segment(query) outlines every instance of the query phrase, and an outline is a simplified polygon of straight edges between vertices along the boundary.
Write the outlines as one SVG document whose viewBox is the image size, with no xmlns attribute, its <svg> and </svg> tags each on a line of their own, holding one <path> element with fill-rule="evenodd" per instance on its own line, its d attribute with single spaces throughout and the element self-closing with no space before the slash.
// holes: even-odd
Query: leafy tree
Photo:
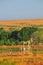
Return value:
<svg viewBox="0 0 43 65">
<path fill-rule="evenodd" d="M 34 44 L 36 44 L 43 43 L 43 32 L 42 31 L 38 32 L 40 31 L 37 31 L 32 34 L 32 38 L 34 38 Z"/>
<path fill-rule="evenodd" d="M 25 28 L 22 28 L 20 32 L 22 39 L 20 40 L 25 41 L 29 40 L 29 35 L 30 37 L 29 32 L 29 28 L 23 27 Z"/>
<path fill-rule="evenodd" d="M 18 40 L 18 31 L 13 31 L 10 37 L 11 38 L 15 39 L 13 40 Z"/>
<path fill-rule="evenodd" d="M 20 30 L 20 35 L 19 35 L 22 41 L 26 41 L 30 39 L 33 32 L 34 32 L 38 29 L 35 27 L 25 27 Z"/>
</svg>

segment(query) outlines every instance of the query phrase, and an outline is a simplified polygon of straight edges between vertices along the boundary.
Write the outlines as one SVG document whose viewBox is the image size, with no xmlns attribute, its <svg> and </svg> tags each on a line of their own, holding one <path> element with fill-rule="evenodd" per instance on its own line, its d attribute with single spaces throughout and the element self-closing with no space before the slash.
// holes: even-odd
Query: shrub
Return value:
<svg viewBox="0 0 43 65">
<path fill-rule="evenodd" d="M 4 40 L 0 40 L 0 45 L 4 45 Z"/>
</svg>

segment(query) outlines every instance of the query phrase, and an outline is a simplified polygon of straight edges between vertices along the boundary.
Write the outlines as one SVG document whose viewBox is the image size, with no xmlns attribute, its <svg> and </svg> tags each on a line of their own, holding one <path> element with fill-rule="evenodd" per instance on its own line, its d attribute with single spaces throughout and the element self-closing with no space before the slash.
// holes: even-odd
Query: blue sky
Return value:
<svg viewBox="0 0 43 65">
<path fill-rule="evenodd" d="M 0 20 L 4 20 L 17 19 L 31 19 L 34 18 L 32 19 L 37 18 L 43 18 L 43 0 L 0 0 Z"/>
</svg>

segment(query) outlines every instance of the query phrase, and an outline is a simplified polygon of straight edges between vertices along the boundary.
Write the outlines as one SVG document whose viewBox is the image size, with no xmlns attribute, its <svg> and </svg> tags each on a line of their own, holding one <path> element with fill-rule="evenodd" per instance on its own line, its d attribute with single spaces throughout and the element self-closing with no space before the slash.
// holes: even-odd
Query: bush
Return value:
<svg viewBox="0 0 43 65">
<path fill-rule="evenodd" d="M 9 39 L 6 41 L 6 45 L 12 45 L 12 44 Z"/>
<path fill-rule="evenodd" d="M 16 40 L 15 43 L 16 45 L 20 44 L 19 40 Z"/>
<path fill-rule="evenodd" d="M 0 45 L 4 45 L 4 40 L 0 40 Z"/>
</svg>

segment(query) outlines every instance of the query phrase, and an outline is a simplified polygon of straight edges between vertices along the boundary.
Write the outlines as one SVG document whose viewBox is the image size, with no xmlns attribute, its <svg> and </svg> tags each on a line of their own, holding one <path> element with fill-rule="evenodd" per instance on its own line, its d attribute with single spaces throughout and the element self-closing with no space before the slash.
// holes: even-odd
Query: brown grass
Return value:
<svg viewBox="0 0 43 65">
<path fill-rule="evenodd" d="M 23 27 L 34 25 L 43 25 L 43 19 L 33 19 L 27 20 L 29 19 L 25 20 L 0 20 L 0 27 L 2 27 L 6 30 L 10 29 L 8 28 L 13 26 L 16 27 L 20 27 L 18 28 Z"/>
<path fill-rule="evenodd" d="M 3 59 L 6 59 L 10 62 L 16 62 L 17 64 L 15 65 L 43 65 L 43 60 L 42 62 L 43 58 L 43 54 L 38 54 L 35 56 L 31 53 L 26 54 L 28 53 L 24 54 L 21 52 L 13 52 L 12 55 L 9 53 L 4 53 L 0 54 L 0 61 L 3 61 Z M 4 29 L 8 29 L 10 25 L 11 26 L 22 27 L 32 25 L 43 25 L 43 19 L 33 19 L 31 20 L 0 20 L 0 23 L 1 27 L 6 28 Z M 8 48 L 10 47 L 9 46 L 7 47 L 8 46 L 3 46 L 1 47 L 0 45 L 0 48 Z M 12 46 L 12 47 L 9 48 L 17 48 L 16 47 L 18 46 Z M 32 58 L 33 60 L 29 62 L 29 59 Z M 40 59 L 42 60 L 37 60 Z M 20 47 L 19 45 L 18 47 Z"/>
<path fill-rule="evenodd" d="M 15 54 L 19 54 L 17 56 L 13 56 L 12 54 L 11 57 L 9 53 L 9 56 L 7 53 L 6 56 L 4 52 L 4 54 L 1 54 L 0 59 L 0 61 L 3 61 L 4 59 L 8 61 L 9 62 L 16 62 L 16 65 L 43 65 L 43 61 L 41 61 L 43 60 L 43 56 L 40 54 L 39 54 L 35 56 L 34 57 L 32 53 L 28 53 L 28 56 L 26 53 L 24 56 L 24 54 L 20 52 L 16 53 L 18 52 L 14 53 L 13 54 L 17 55 Z M 2 57 L 2 55 L 3 55 L 3 56 Z M 30 60 L 31 59 L 33 60 Z M 41 60 L 40 60 L 40 59 L 41 59 Z"/>
<path fill-rule="evenodd" d="M 5 53 L 0 53 L 0 61 L 3 61 L 4 59 L 8 61 L 9 62 L 16 62 L 16 65 L 43 65 L 43 54 L 38 54 L 34 55 L 32 54 L 34 53 L 30 52 L 24 54 L 23 52 L 17 51 L 19 52 L 13 52 L 10 54 L 11 53 L 7 53 L 3 52 Z M 19 44 L 18 46 L 0 46 L 0 48 L 20 48 Z M 36 45 L 36 47 L 37 47 L 37 46 Z M 39 47 L 39 46 L 38 45 L 38 47 Z M 33 60 L 30 60 L 31 59 Z"/>
<path fill-rule="evenodd" d="M 8 26 L 6 25 L 11 26 L 22 26 L 31 24 L 34 25 L 42 25 L 43 23 L 43 19 L 32 19 L 30 20 L 0 20 L 0 25 L 3 25 Z"/>
</svg>

